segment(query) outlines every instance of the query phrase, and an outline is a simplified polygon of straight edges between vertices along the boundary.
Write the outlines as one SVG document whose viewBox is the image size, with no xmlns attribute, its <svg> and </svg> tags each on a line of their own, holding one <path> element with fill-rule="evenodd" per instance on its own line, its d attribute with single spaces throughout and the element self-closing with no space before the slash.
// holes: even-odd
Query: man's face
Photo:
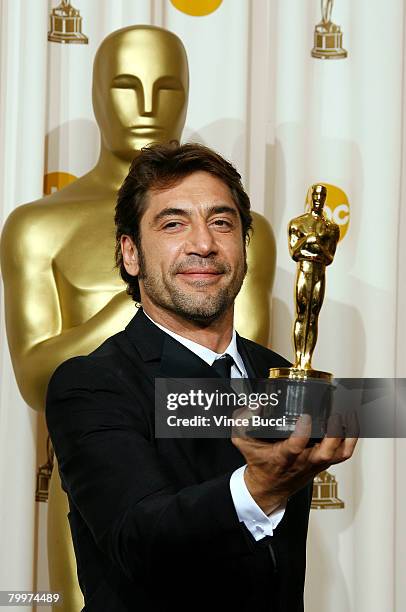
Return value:
<svg viewBox="0 0 406 612">
<path fill-rule="evenodd" d="M 172 312 L 186 319 L 209 323 L 233 307 L 234 300 L 240 289 L 246 272 L 246 257 L 240 216 L 227 185 L 207 172 L 196 172 L 183 179 L 175 186 L 162 191 L 152 191 L 149 195 L 145 211 L 140 222 L 141 247 L 136 254 L 135 266 L 125 267 L 130 274 L 138 274 L 142 302 L 145 308 L 149 301 L 155 306 Z M 130 244 L 123 241 L 124 261 L 126 265 L 126 249 Z"/>
</svg>

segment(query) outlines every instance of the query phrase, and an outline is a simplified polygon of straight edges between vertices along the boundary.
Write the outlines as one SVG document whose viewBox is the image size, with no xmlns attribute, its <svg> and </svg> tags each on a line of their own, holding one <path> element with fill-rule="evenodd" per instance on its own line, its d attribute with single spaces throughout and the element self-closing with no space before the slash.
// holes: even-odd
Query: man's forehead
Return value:
<svg viewBox="0 0 406 612">
<path fill-rule="evenodd" d="M 215 205 L 225 205 L 237 209 L 230 190 L 227 184 L 218 177 L 206 172 L 196 172 L 185 177 L 168 187 L 161 189 L 153 189 L 148 192 L 147 197 L 147 209 L 154 213 L 163 208 L 168 207 L 177 207 L 191 211 L 195 210 L 203 211 Z"/>
</svg>

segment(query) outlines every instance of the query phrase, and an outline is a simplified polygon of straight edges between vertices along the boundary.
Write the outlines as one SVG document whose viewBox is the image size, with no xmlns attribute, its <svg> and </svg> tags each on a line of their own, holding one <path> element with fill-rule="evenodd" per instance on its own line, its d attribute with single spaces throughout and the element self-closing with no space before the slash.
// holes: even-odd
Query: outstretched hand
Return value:
<svg viewBox="0 0 406 612">
<path fill-rule="evenodd" d="M 358 438 L 354 437 L 348 438 L 327 436 L 320 442 L 311 447 L 307 447 L 311 434 L 311 417 L 305 413 L 297 421 L 295 430 L 289 438 L 276 442 L 270 443 L 247 436 L 242 428 L 237 428 L 233 431 L 232 442 L 240 451 L 246 459 L 247 465 L 244 476 L 245 482 L 252 497 L 265 513 L 269 514 L 280 505 L 286 502 L 287 498 L 304 486 L 318 473 L 326 469 L 331 465 L 340 463 L 350 458 L 353 454 Z M 337 423 L 329 424 L 333 431 L 337 431 Z M 338 417 L 333 415 L 333 420 Z"/>
</svg>

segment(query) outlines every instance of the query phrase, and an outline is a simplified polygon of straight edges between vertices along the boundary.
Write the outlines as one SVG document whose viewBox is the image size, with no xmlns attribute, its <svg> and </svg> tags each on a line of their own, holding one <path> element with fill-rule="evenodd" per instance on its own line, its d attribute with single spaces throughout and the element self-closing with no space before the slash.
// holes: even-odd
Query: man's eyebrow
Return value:
<svg viewBox="0 0 406 612">
<path fill-rule="evenodd" d="M 186 209 L 173 207 L 168 207 L 163 209 L 158 213 L 154 216 L 153 221 L 155 223 L 167 217 L 176 215 L 189 217 L 190 216 L 190 212 Z"/>
<path fill-rule="evenodd" d="M 191 209 L 187 209 L 174 207 L 166 207 L 156 214 L 153 219 L 153 223 L 157 223 L 161 220 L 171 216 L 176 216 L 191 217 Z M 237 210 L 229 205 L 213 205 L 206 208 L 207 215 L 228 213 L 236 217 L 238 216 Z"/>
<path fill-rule="evenodd" d="M 235 217 L 239 216 L 238 215 L 237 210 L 234 208 L 228 205 L 214 205 L 207 208 L 209 214 L 216 214 L 229 213 Z"/>
</svg>

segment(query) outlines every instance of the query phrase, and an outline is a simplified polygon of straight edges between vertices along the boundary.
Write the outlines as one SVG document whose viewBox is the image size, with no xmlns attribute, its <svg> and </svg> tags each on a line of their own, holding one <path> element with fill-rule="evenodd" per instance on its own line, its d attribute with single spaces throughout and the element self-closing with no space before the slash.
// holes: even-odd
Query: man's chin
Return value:
<svg viewBox="0 0 406 612">
<path fill-rule="evenodd" d="M 220 300 L 212 301 L 208 300 L 206 295 L 204 300 L 196 299 L 196 295 L 192 296 L 187 294 L 182 296 L 180 300 L 178 295 L 172 302 L 171 310 L 180 316 L 188 320 L 203 323 L 208 323 L 212 322 L 220 317 L 230 308 L 231 304 L 229 300 Z"/>
<path fill-rule="evenodd" d="M 173 309 L 173 312 L 185 320 L 199 324 L 205 326 L 209 325 L 220 318 L 224 314 L 225 310 L 217 311 L 199 310 L 195 310 Z"/>
</svg>

